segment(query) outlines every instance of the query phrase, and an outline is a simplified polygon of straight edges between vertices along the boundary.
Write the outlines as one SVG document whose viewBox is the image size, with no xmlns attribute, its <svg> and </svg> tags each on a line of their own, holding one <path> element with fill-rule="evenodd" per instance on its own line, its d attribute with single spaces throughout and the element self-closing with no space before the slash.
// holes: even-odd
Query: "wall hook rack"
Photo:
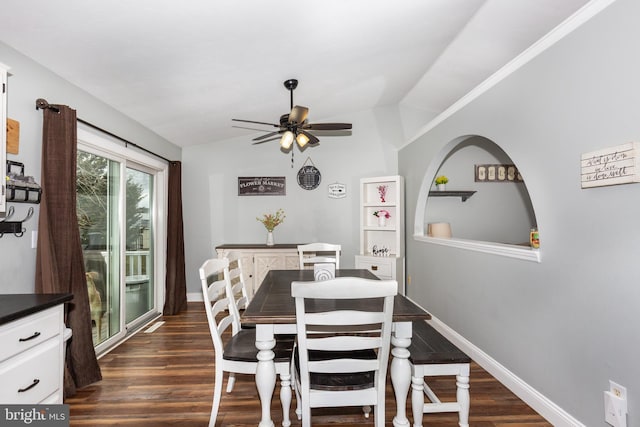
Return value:
<svg viewBox="0 0 640 427">
<path fill-rule="evenodd" d="M 0 220 L 0 222 L 4 222 L 9 219 L 13 216 L 15 210 L 13 206 L 10 206 L 4 218 Z"/>
<path fill-rule="evenodd" d="M 6 219 L 11 217 L 14 212 L 11 206 L 4 220 L 0 222 L 0 238 L 2 238 L 5 233 L 13 233 L 17 237 L 22 237 L 26 230 L 23 226 L 23 223 L 29 220 L 33 216 L 34 212 L 34 208 L 32 207 L 29 208 L 26 216 L 23 220 L 19 221 L 6 221 Z"/>
</svg>

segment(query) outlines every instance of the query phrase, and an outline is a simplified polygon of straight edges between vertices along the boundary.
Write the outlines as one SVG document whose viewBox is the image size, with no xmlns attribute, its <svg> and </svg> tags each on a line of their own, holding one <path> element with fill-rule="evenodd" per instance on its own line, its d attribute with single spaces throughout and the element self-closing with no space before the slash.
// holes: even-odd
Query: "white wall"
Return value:
<svg viewBox="0 0 640 427">
<path fill-rule="evenodd" d="M 64 104 L 76 109 L 78 117 L 85 120 L 168 158 L 180 160 L 180 149 L 87 93 L 82 91 L 33 61 L 0 42 L 0 61 L 11 68 L 8 84 L 8 117 L 20 122 L 20 138 L 19 155 L 8 154 L 7 159 L 25 163 L 25 173 L 34 177 L 40 183 L 42 128 L 42 111 L 35 109 L 35 100 L 42 97 L 52 104 Z M 25 235 L 20 238 L 10 235 L 4 235 L 0 240 L 0 293 L 28 293 L 34 291 L 35 263 L 36 250 L 31 248 L 31 232 L 37 229 L 39 205 L 12 203 L 16 211 L 12 220 L 18 220 L 24 217 L 29 207 L 34 207 L 35 213 L 32 219 L 24 223 Z"/>
<path fill-rule="evenodd" d="M 514 160 L 524 175 L 540 229 L 542 262 L 536 263 L 414 241 L 407 226 L 407 269 L 412 281 L 407 293 L 441 320 L 586 426 L 605 426 L 603 397 L 609 378 L 629 388 L 629 426 L 640 424 L 640 372 L 638 368 L 640 311 L 640 271 L 638 265 L 640 234 L 640 185 L 633 184 L 582 190 L 580 186 L 580 154 L 640 139 L 640 26 L 636 25 L 640 12 L 640 1 L 619 0 L 564 39 L 399 152 L 399 172 L 406 178 L 407 224 L 413 224 L 420 185 L 430 161 L 450 142 L 463 135 L 480 134 L 496 142 Z"/>
<path fill-rule="evenodd" d="M 277 140 L 257 145 L 251 145 L 251 139 L 256 136 L 239 129 L 240 136 L 230 140 L 183 149 L 183 199 L 187 281 L 189 292 L 199 292 L 197 269 L 208 258 L 214 256 L 216 245 L 234 243 L 266 243 L 266 231 L 256 217 L 283 208 L 287 219 L 274 230 L 275 243 L 308 243 L 316 240 L 342 244 L 341 266 L 354 268 L 354 254 L 359 253 L 358 211 L 360 178 L 365 177 L 396 174 L 397 168 L 397 151 L 393 144 L 403 134 L 393 125 L 395 108 L 350 114 L 344 117 L 335 117 L 325 120 L 353 123 L 352 136 L 320 137 L 320 145 L 301 151 L 294 147 L 294 168 L 291 167 L 291 154 L 281 153 Z M 237 181 L 238 176 L 286 176 L 286 196 L 238 196 Z M 297 184 L 296 175 L 308 158 L 320 171 L 323 177 L 320 186 L 314 190 L 304 190 Z M 337 182 L 347 185 L 347 197 L 342 199 L 328 198 L 327 185 Z M 388 121 L 380 120 L 379 116 L 389 117 Z"/>
</svg>

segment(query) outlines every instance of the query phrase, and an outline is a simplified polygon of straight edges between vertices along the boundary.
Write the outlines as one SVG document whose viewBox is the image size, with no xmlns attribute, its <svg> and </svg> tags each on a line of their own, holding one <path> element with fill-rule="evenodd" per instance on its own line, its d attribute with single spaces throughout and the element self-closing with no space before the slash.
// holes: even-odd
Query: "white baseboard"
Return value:
<svg viewBox="0 0 640 427">
<path fill-rule="evenodd" d="M 203 300 L 203 296 L 201 292 L 200 293 L 196 292 L 197 293 L 187 293 L 187 302 L 202 302 Z"/>
<path fill-rule="evenodd" d="M 563 409 L 529 385 L 494 359 L 435 317 L 428 322 L 437 330 L 454 344 L 467 354 L 472 359 L 521 399 L 552 424 L 557 427 L 585 427 L 585 425 L 577 420 Z"/>
</svg>

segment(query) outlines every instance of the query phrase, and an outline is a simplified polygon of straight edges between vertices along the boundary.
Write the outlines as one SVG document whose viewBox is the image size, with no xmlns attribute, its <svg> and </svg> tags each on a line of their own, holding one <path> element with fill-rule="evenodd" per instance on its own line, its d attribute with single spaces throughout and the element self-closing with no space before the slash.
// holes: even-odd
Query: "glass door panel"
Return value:
<svg viewBox="0 0 640 427">
<path fill-rule="evenodd" d="M 98 155 L 78 150 L 77 160 L 77 214 L 87 278 L 87 288 L 89 296 L 94 346 L 99 344 L 123 331 L 121 322 L 120 257 L 121 252 L 119 219 L 121 167 L 119 163 Z"/>
<path fill-rule="evenodd" d="M 127 167 L 126 172 L 126 222 L 125 289 L 125 302 L 126 324 L 130 324 L 155 308 L 154 278 L 153 227 L 152 215 L 153 211 L 153 175 L 139 170 Z"/>
</svg>

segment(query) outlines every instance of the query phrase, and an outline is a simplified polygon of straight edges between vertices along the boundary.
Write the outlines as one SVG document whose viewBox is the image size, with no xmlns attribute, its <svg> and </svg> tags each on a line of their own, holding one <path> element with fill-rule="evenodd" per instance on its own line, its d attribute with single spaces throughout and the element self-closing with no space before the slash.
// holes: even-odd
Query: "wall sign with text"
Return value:
<svg viewBox="0 0 640 427">
<path fill-rule="evenodd" d="M 485 164 L 481 165 L 475 165 L 475 182 L 523 182 L 523 179 L 517 168 L 512 164 Z"/>
<path fill-rule="evenodd" d="M 262 196 L 271 195 L 282 196 L 286 195 L 286 177 L 282 176 L 277 177 L 238 177 L 238 196 Z"/>
<path fill-rule="evenodd" d="M 640 182 L 640 169 L 639 165 L 640 157 L 640 143 L 636 142 L 631 142 L 625 144 L 582 154 L 581 159 L 581 187 L 586 188 Z"/>
</svg>

